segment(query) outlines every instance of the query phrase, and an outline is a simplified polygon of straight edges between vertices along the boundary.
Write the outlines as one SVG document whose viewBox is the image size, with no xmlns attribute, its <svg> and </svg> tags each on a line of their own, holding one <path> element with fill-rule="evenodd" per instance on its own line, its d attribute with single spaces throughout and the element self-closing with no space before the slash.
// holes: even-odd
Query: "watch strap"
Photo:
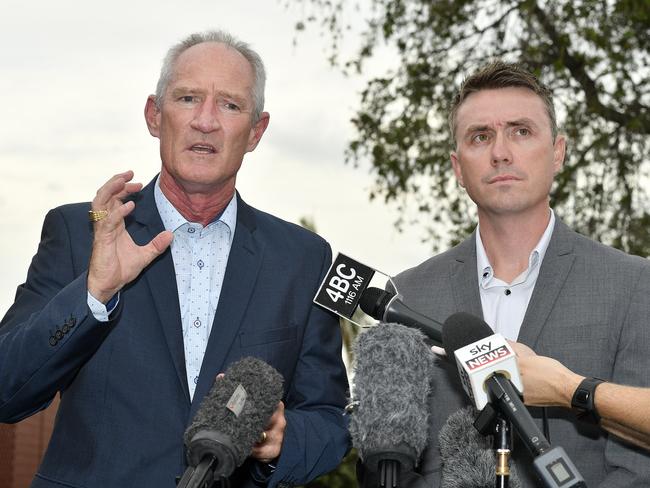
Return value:
<svg viewBox="0 0 650 488">
<path fill-rule="evenodd" d="M 571 407 L 580 411 L 579 418 L 593 423 L 597 423 L 600 421 L 600 417 L 597 411 L 594 398 L 595 394 L 595 390 L 598 385 L 604 382 L 604 380 L 594 377 L 589 377 L 584 379 L 583 379 L 574 392 L 571 402 Z"/>
</svg>

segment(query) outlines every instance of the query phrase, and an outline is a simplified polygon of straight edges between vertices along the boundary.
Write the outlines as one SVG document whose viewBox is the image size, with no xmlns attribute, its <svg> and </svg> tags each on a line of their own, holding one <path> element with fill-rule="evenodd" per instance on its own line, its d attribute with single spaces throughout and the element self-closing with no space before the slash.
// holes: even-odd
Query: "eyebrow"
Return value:
<svg viewBox="0 0 650 488">
<path fill-rule="evenodd" d="M 177 97 L 182 95 L 191 94 L 191 95 L 196 94 L 200 94 L 201 90 L 181 86 L 172 89 L 171 92 L 172 97 L 176 98 Z"/>
<path fill-rule="evenodd" d="M 188 94 L 190 95 L 203 94 L 204 90 L 182 86 L 180 86 L 172 89 L 171 94 L 173 98 Z M 228 91 L 220 90 L 216 92 L 219 97 L 231 99 L 237 103 L 244 106 L 247 105 L 245 97 Z"/>
<path fill-rule="evenodd" d="M 521 118 L 506 122 L 506 127 L 528 126 L 530 127 L 537 128 L 537 124 L 531 119 L 526 117 Z M 485 124 L 474 124 L 467 127 L 465 131 L 466 134 L 476 132 L 481 132 L 491 130 L 493 129 L 493 126 Z"/>
</svg>

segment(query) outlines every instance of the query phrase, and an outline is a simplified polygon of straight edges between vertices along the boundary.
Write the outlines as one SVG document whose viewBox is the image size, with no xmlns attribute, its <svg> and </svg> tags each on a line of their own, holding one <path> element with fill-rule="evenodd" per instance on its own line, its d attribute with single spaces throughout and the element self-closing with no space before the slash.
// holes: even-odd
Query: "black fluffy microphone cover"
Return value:
<svg viewBox="0 0 650 488">
<path fill-rule="evenodd" d="M 493 488 L 495 484 L 497 462 L 495 452 L 491 447 L 491 436 L 483 437 L 472 424 L 478 412 L 472 407 L 467 407 L 451 414 L 439 433 L 439 444 L 442 462 L 442 475 L 441 488 Z M 508 488 L 520 488 L 521 484 L 512 465 Z"/>
<path fill-rule="evenodd" d="M 411 468 L 415 465 L 428 442 L 429 397 L 431 393 L 430 380 L 434 366 L 434 356 L 424 341 L 424 335 L 419 331 L 396 324 L 380 324 L 361 333 L 354 346 L 355 361 L 354 376 L 354 398 L 358 403 L 350 419 L 350 431 L 353 442 L 366 466 L 372 471 L 377 470 L 377 463 L 383 459 L 395 459 Z"/>
<path fill-rule="evenodd" d="M 195 466 L 206 456 L 215 456 L 218 460 L 215 474 L 229 476 L 236 467 L 242 464 L 259 438 L 282 397 L 283 389 L 283 377 L 272 367 L 260 359 L 250 357 L 246 357 L 231 365 L 226 371 L 224 376 L 216 379 L 212 388 L 203 400 L 192 423 L 186 430 L 184 438 L 189 466 Z"/>
</svg>

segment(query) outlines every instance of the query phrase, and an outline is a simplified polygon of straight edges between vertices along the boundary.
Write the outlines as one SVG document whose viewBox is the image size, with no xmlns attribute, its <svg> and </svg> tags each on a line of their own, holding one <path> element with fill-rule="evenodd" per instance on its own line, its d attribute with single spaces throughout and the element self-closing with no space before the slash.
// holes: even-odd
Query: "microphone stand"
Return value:
<svg viewBox="0 0 650 488">
<path fill-rule="evenodd" d="M 495 488 L 508 488 L 510 476 L 510 458 L 512 443 L 512 425 L 503 415 L 495 410 L 489 402 L 475 419 L 474 426 L 484 436 L 493 435 L 493 448 L 496 455 L 495 484 Z"/>
<path fill-rule="evenodd" d="M 511 444 L 512 440 L 511 433 L 511 424 L 500 415 L 497 415 L 494 431 L 494 448 L 497 457 L 496 474 L 496 479 L 495 488 L 508 488 L 510 473 L 510 464 Z"/>
<path fill-rule="evenodd" d="M 584 479 L 567 454 L 560 446 L 552 447 L 532 418 L 521 400 L 518 393 L 508 379 L 499 374 L 495 374 L 487 379 L 486 384 L 490 399 L 484 410 L 489 406 L 492 411 L 497 411 L 502 415 L 510 419 L 520 438 L 533 456 L 533 467 L 543 486 L 547 488 L 587 488 Z M 524 411 L 525 415 L 515 413 Z M 482 433 L 481 429 L 475 424 L 476 428 Z M 479 418 L 484 414 L 482 410 Z"/>
</svg>

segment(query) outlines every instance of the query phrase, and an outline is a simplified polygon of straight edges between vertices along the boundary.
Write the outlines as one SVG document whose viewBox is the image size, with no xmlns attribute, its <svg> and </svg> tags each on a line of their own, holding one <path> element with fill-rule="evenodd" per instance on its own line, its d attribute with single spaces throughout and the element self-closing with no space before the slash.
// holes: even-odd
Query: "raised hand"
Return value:
<svg viewBox="0 0 650 488">
<path fill-rule="evenodd" d="M 108 214 L 94 223 L 94 238 L 88 273 L 87 287 L 91 295 L 102 303 L 106 303 L 123 287 L 138 276 L 146 266 L 168 248 L 173 238 L 172 232 L 164 230 L 143 247 L 135 244 L 125 227 L 124 219 L 136 206 L 132 201 L 123 203 L 123 199 L 132 193 L 142 190 L 142 183 L 130 183 L 134 175 L 131 170 L 114 176 L 99 189 L 92 203 L 92 211 L 108 210 Z"/>
</svg>

